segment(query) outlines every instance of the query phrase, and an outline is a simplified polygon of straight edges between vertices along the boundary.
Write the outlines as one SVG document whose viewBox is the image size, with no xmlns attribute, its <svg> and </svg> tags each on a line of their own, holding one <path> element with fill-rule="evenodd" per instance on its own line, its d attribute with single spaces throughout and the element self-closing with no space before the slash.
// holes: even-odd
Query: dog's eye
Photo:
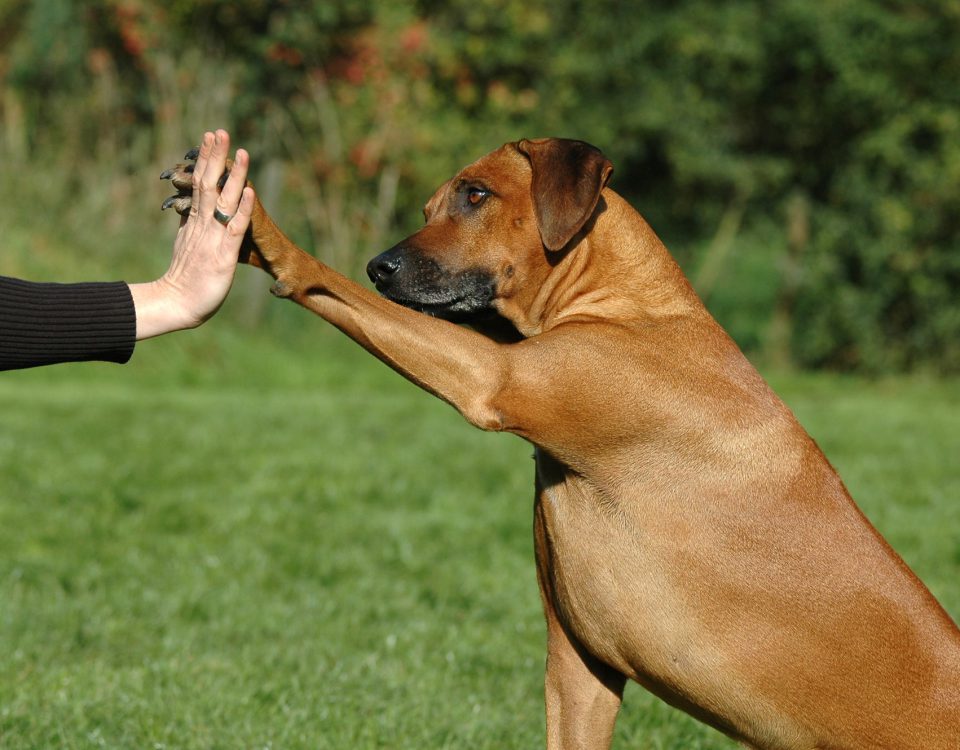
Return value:
<svg viewBox="0 0 960 750">
<path fill-rule="evenodd" d="M 478 187 L 470 187 L 467 192 L 467 199 L 470 204 L 474 206 L 478 205 L 489 195 L 488 191 Z"/>
</svg>

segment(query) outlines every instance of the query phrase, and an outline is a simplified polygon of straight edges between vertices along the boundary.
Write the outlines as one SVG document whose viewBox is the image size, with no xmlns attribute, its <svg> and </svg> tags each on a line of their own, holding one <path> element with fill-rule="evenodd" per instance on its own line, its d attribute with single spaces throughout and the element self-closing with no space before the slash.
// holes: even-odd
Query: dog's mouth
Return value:
<svg viewBox="0 0 960 750">
<path fill-rule="evenodd" d="M 489 271 L 477 268 L 458 271 L 447 270 L 434 260 L 402 246 L 397 246 L 374 258 L 368 265 L 367 271 L 377 290 L 387 299 L 419 312 L 457 322 L 468 322 L 476 316 L 486 314 L 492 310 L 496 289 L 496 280 Z"/>
<path fill-rule="evenodd" d="M 458 274 L 455 285 L 451 287 L 435 287 L 431 285 L 418 284 L 412 289 L 390 283 L 377 283 L 376 288 L 387 299 L 419 312 L 455 322 L 467 322 L 477 316 L 489 313 L 492 309 L 495 287 L 491 278 L 485 274 Z"/>
</svg>

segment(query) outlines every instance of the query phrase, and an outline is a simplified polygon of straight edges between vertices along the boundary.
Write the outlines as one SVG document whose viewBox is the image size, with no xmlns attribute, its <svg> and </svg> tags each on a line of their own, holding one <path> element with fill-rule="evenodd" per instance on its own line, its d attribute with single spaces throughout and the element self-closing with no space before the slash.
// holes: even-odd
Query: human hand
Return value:
<svg viewBox="0 0 960 750">
<path fill-rule="evenodd" d="M 153 282 L 129 285 L 136 310 L 136 339 L 140 340 L 177 330 L 199 326 L 218 310 L 231 287 L 243 238 L 249 224 L 254 201 L 253 189 L 245 186 L 249 160 L 247 151 L 237 149 L 229 176 L 221 191 L 217 183 L 224 171 L 230 144 L 229 134 L 223 130 L 205 133 L 194 168 L 192 206 L 188 214 L 182 218 L 175 242 L 170 266 L 164 276 Z M 214 217 L 215 210 L 230 218 L 225 224 Z"/>
</svg>

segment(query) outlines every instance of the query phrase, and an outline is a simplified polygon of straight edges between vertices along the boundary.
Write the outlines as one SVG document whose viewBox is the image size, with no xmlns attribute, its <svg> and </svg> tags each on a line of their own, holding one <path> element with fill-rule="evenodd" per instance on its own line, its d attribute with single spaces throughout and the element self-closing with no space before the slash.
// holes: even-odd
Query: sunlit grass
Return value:
<svg viewBox="0 0 960 750">
<path fill-rule="evenodd" d="M 481 748 L 536 747 L 543 744 L 542 678 L 544 637 L 531 545 L 532 466 L 529 446 L 510 436 L 484 434 L 469 427 L 454 411 L 406 383 L 320 322 L 291 307 L 279 312 L 305 329 L 272 343 L 213 322 L 201 331 L 142 344 L 130 365 L 78 365 L 0 375 L 0 746 L 6 748 Z M 960 384 L 899 379 L 877 382 L 806 375 L 775 378 L 775 384 L 834 462 L 863 508 L 956 617 L 960 612 Z M 642 748 L 732 748 L 728 740 L 631 686 L 619 721 L 616 746 Z"/>
</svg>

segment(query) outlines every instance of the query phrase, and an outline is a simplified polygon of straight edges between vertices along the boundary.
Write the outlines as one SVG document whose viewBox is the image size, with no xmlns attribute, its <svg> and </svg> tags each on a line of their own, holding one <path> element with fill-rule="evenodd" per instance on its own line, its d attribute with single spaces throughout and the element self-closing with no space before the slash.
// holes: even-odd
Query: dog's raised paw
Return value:
<svg viewBox="0 0 960 750">
<path fill-rule="evenodd" d="M 164 200 L 161 206 L 161 211 L 172 207 L 179 215 L 186 215 L 189 211 L 192 203 L 193 175 L 195 164 L 191 163 L 178 163 L 177 165 L 162 172 L 160 176 L 161 180 L 170 180 L 178 192 Z M 200 151 L 196 147 L 189 150 L 183 158 L 189 161 L 195 161 Z"/>
<path fill-rule="evenodd" d="M 170 180 L 178 193 L 165 199 L 160 209 L 174 208 L 179 215 L 187 215 L 192 205 L 193 175 L 195 168 L 195 162 L 199 156 L 199 148 L 195 147 L 187 151 L 183 158 L 187 161 L 165 170 L 160 174 L 160 179 Z M 228 159 L 225 171 L 218 179 L 217 187 L 221 191 L 229 175 L 232 164 Z"/>
</svg>

